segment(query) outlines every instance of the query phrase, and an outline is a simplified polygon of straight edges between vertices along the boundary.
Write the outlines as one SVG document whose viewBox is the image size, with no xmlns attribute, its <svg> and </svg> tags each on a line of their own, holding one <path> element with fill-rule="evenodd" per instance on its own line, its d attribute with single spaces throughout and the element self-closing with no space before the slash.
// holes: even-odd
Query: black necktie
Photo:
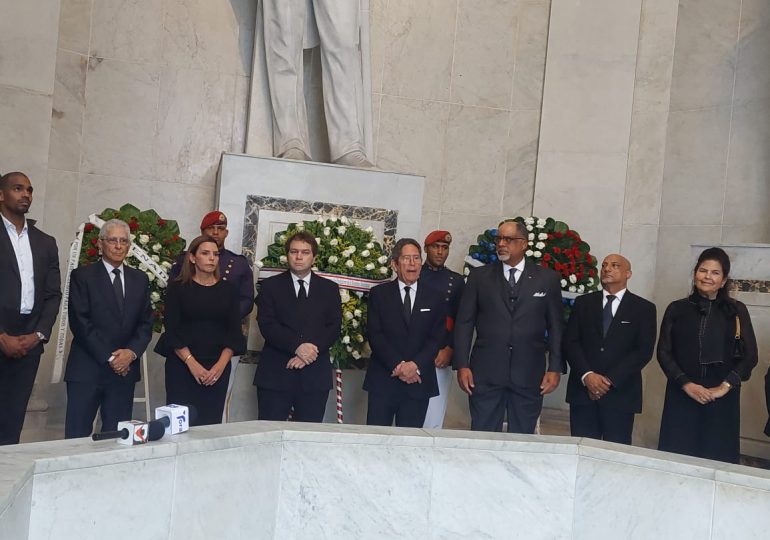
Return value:
<svg viewBox="0 0 770 540">
<path fill-rule="evenodd" d="M 509 278 L 508 280 L 510 291 L 509 297 L 511 301 L 515 301 L 518 299 L 519 289 L 519 284 L 517 280 L 516 282 L 515 276 L 518 269 L 516 268 L 511 268 L 509 271 Z"/>
<path fill-rule="evenodd" d="M 299 286 L 298 298 L 301 302 L 302 301 L 307 299 L 307 297 L 304 280 L 298 280 Z"/>
<path fill-rule="evenodd" d="M 408 323 L 410 319 L 412 307 L 410 292 L 411 288 L 407 285 L 404 289 L 404 293 L 403 310 L 405 321 Z"/>
<path fill-rule="evenodd" d="M 616 298 L 616 295 L 608 295 L 607 298 L 606 304 L 603 309 L 602 319 L 603 329 L 603 334 L 605 337 L 607 333 L 612 321 L 613 317 L 612 309 L 613 303 Z"/>
<path fill-rule="evenodd" d="M 113 283 L 113 288 L 120 311 L 122 313 L 124 305 L 124 294 L 120 276 L 120 269 L 116 268 L 111 271 L 114 275 L 112 285 Z"/>
</svg>

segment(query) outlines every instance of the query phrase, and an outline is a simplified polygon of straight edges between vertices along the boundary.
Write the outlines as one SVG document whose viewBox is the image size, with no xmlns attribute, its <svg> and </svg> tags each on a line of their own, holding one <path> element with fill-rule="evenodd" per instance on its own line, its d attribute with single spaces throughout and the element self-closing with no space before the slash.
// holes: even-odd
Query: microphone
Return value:
<svg viewBox="0 0 770 540">
<path fill-rule="evenodd" d="M 150 431 L 148 423 L 134 420 L 122 421 L 118 423 L 118 429 L 114 431 L 95 433 L 92 436 L 92 440 L 96 441 L 112 439 L 116 439 L 121 444 L 132 446 L 145 443 L 149 440 L 155 439 L 149 439 Z"/>
<path fill-rule="evenodd" d="M 157 407 L 155 411 L 156 420 L 150 423 L 157 423 L 162 426 L 166 435 L 173 435 L 185 432 L 189 430 L 190 424 L 197 416 L 197 411 L 194 406 L 189 406 L 173 404 Z"/>
</svg>

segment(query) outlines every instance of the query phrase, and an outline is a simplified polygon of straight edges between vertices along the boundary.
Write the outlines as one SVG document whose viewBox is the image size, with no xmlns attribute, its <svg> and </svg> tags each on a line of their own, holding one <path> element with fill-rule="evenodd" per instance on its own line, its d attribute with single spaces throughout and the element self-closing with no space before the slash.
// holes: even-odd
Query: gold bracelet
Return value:
<svg viewBox="0 0 770 540">
<path fill-rule="evenodd" d="M 192 358 L 193 354 L 191 352 L 190 355 L 189 353 L 185 359 L 184 357 L 183 363 L 187 364 L 190 358 Z"/>
<path fill-rule="evenodd" d="M 727 381 L 723 381 L 722 385 L 723 384 L 727 386 L 728 390 L 730 390 L 732 389 L 732 385 Z"/>
</svg>

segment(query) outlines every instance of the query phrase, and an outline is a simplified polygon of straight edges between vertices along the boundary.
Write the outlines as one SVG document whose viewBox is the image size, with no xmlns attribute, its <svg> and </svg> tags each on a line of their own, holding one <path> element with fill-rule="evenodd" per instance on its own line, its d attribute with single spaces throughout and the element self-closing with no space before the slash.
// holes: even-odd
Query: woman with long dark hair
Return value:
<svg viewBox="0 0 770 540">
<path fill-rule="evenodd" d="M 749 379 L 752 369 L 757 363 L 757 345 L 749 314 L 744 304 L 729 297 L 725 288 L 730 270 L 730 259 L 721 248 L 712 247 L 702 251 L 694 268 L 692 293 L 689 297 L 672 302 L 667 308 L 662 322 L 657 353 L 659 363 L 668 379 L 660 431 L 659 449 L 704 458 L 737 463 L 740 455 L 739 435 L 740 431 L 740 383 Z M 739 332 L 741 344 L 736 336 Z"/>
<path fill-rule="evenodd" d="M 180 276 L 169 284 L 165 307 L 165 323 L 166 329 L 164 351 L 166 358 L 165 370 L 167 402 L 194 406 L 197 410 L 197 420 L 192 418 L 192 425 L 216 424 L 221 422 L 227 390 L 231 356 L 241 354 L 246 347 L 241 330 L 237 289 L 230 282 L 219 279 L 218 268 L 219 251 L 216 242 L 209 236 L 199 236 L 192 241 L 185 255 Z"/>
</svg>

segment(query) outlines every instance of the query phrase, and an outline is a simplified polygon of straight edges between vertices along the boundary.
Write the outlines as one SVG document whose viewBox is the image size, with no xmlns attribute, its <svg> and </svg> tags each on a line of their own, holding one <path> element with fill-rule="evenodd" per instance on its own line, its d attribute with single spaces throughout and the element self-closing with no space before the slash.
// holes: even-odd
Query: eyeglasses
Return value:
<svg viewBox="0 0 770 540">
<path fill-rule="evenodd" d="M 410 256 L 406 255 L 408 256 L 401 256 L 400 255 L 399 260 L 403 262 L 415 262 L 419 263 L 422 260 L 420 255 L 416 255 Z"/>
<path fill-rule="evenodd" d="M 114 246 L 117 245 L 128 245 L 131 243 L 130 239 L 126 238 L 111 237 L 107 238 L 104 238 L 103 241 L 109 244 Z"/>
<path fill-rule="evenodd" d="M 498 237 L 495 237 L 495 243 L 501 243 L 510 244 L 515 240 L 526 240 L 525 238 L 521 237 L 496 236 Z"/>
</svg>

